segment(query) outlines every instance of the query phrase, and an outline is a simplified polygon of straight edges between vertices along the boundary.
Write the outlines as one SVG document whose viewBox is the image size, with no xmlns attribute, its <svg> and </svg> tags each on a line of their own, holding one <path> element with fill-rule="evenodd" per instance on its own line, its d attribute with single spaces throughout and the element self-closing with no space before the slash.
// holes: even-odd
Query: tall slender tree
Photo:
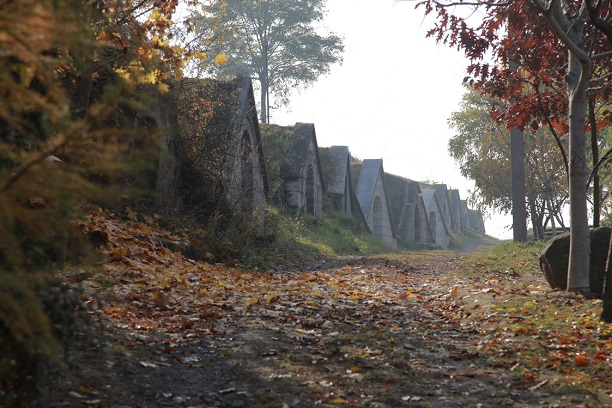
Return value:
<svg viewBox="0 0 612 408">
<path fill-rule="evenodd" d="M 209 64 L 203 67 L 207 71 L 228 79 L 237 75 L 254 76 L 259 81 L 261 94 L 261 122 L 269 122 L 271 114 L 270 95 L 276 96 L 283 103 L 287 103 L 289 94 L 293 88 L 307 86 L 313 83 L 322 75 L 328 73 L 332 65 L 342 63 L 343 39 L 333 32 L 325 32 L 323 22 L 326 0 L 301 1 L 297 0 L 220 0 L 215 2 L 215 6 L 194 14 L 194 20 L 201 31 L 214 26 L 215 39 L 212 45 L 218 54 L 226 56 L 220 64 Z"/>
</svg>

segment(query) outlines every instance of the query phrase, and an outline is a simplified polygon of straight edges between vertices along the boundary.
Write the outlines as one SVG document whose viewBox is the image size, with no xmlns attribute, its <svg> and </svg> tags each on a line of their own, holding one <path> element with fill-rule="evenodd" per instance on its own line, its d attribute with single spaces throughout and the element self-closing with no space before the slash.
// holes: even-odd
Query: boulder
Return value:
<svg viewBox="0 0 612 408">
<path fill-rule="evenodd" d="M 570 234 L 571 233 L 567 232 L 556 236 L 548 241 L 540 256 L 540 267 L 552 289 L 567 290 L 567 276 L 569 256 Z M 608 256 L 610 241 L 611 228 L 607 227 L 600 227 L 590 230 L 590 264 L 589 273 L 590 289 L 592 293 L 599 294 L 603 293 L 603 285 Z"/>
</svg>

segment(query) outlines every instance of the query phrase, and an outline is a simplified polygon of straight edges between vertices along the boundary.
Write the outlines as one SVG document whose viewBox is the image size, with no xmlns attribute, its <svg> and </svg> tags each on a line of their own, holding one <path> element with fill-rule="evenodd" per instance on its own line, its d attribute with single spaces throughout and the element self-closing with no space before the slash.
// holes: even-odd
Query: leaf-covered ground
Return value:
<svg viewBox="0 0 612 408">
<path fill-rule="evenodd" d="M 49 380 L 39 406 L 52 407 L 325 407 L 346 406 L 369 407 L 541 407 L 612 406 L 612 327 L 598 323 L 601 302 L 549 290 L 534 261 L 528 262 L 505 251 L 502 256 L 484 251 L 480 257 L 444 251 L 422 251 L 375 258 L 332 259 L 293 270 L 266 272 L 246 270 L 233 266 L 192 261 L 163 247 L 160 242 L 175 239 L 171 234 L 136 221 L 125 223 L 102 211 L 90 216 L 85 228 L 103 240 L 104 263 L 82 283 L 90 293 L 101 297 L 104 328 L 96 341 L 69 353 L 75 367 Z"/>
</svg>

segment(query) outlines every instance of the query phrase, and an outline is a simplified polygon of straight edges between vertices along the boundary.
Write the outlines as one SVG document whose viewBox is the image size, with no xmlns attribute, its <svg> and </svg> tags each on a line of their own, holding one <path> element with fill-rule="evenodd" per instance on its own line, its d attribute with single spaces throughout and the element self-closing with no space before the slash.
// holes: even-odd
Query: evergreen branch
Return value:
<svg viewBox="0 0 612 408">
<path fill-rule="evenodd" d="M 0 193 L 3 193 L 7 191 L 23 176 L 34 166 L 45 160 L 59 149 L 66 145 L 67 141 L 65 138 L 63 141 L 42 152 L 37 156 L 33 159 L 28 162 L 11 175 L 8 179 L 0 189 Z"/>
</svg>

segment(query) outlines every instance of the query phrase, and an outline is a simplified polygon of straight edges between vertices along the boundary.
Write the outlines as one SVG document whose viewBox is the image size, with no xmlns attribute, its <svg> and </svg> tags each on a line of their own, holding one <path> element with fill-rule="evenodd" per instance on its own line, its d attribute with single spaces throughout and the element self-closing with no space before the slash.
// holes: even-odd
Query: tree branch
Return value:
<svg viewBox="0 0 612 408">
<path fill-rule="evenodd" d="M 31 160 L 22 166 L 8 178 L 4 184 L 0 189 L 0 193 L 4 193 L 35 165 L 45 160 L 68 142 L 65 138 L 64 140 L 53 146 L 41 152 L 35 157 Z"/>
<path fill-rule="evenodd" d="M 612 24 L 603 20 L 598 17 L 598 10 L 602 3 L 599 3 L 596 8 L 591 4 L 590 0 L 584 0 L 588 14 L 590 20 L 595 27 L 602 31 L 612 46 Z"/>
<path fill-rule="evenodd" d="M 514 3 L 516 1 L 514 0 L 505 1 L 499 2 L 494 1 L 490 2 L 486 1 L 478 2 L 480 1 L 472 2 L 452 2 L 444 3 L 438 0 L 433 0 L 433 3 L 441 7 L 464 6 L 477 6 L 475 7 L 482 6 L 495 7 L 508 6 Z"/>
<path fill-rule="evenodd" d="M 595 55 L 590 58 L 593 60 L 598 60 L 603 59 L 612 58 L 612 51 L 608 51 L 600 54 Z"/>
<path fill-rule="evenodd" d="M 539 87 L 534 84 L 534 88 L 538 102 L 538 106 L 539 110 L 543 113 L 544 118 L 548 126 L 550 131 L 553 136 L 562 155 L 565 167 L 566 173 L 569 178 L 569 162 L 564 148 L 561 142 L 560 138 L 553 125 L 548 114 L 545 110 L 541 100 L 540 92 L 539 91 Z"/>
<path fill-rule="evenodd" d="M 594 176 L 603 163 L 607 161 L 612 157 L 612 148 L 605 153 L 595 165 L 592 170 L 587 184 L 588 187 L 590 185 L 592 181 Z"/>
<path fill-rule="evenodd" d="M 541 7 L 539 8 L 545 18 L 548 22 L 553 32 L 558 38 L 568 49 L 572 54 L 576 55 L 583 64 L 589 62 L 589 57 L 587 53 L 576 44 L 575 44 L 567 33 L 572 25 L 567 16 L 564 15 L 558 0 L 551 0 L 551 1 L 548 7 Z M 561 24 L 561 20 L 564 24 L 568 30 L 564 29 Z M 542 5 L 538 2 L 540 6 Z"/>
</svg>

